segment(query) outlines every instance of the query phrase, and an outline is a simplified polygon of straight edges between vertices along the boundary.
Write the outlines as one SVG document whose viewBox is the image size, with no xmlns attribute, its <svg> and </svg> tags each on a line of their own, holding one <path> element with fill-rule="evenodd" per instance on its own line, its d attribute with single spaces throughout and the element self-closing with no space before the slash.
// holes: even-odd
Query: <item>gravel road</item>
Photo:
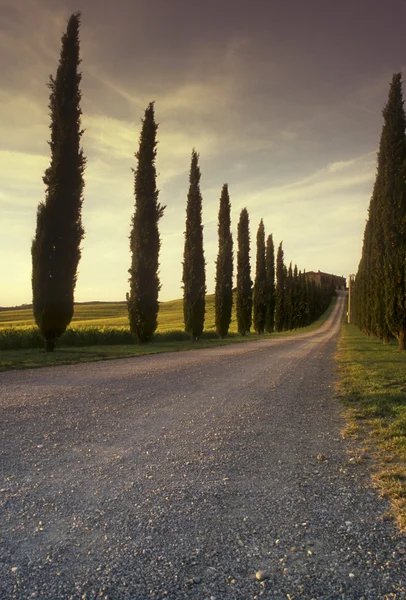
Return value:
<svg viewBox="0 0 406 600">
<path fill-rule="evenodd" d="M 212 349 L 0 374 L 1 460 L 0 599 L 58 600 L 231 599 L 377 599 L 406 597 L 406 541 L 385 516 L 388 506 L 371 488 L 367 466 L 349 461 L 351 443 L 339 436 L 343 423 L 338 402 L 334 397 L 334 356 L 344 300 L 341 296 L 330 319 L 317 332 Z"/>
</svg>

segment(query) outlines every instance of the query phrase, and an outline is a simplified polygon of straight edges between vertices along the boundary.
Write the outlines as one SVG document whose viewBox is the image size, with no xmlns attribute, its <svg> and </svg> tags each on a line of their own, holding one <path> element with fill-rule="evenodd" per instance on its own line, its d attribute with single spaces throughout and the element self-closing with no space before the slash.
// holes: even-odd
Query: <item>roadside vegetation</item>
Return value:
<svg viewBox="0 0 406 600">
<path fill-rule="evenodd" d="M 296 268 L 284 266 L 281 242 L 278 274 L 283 273 L 275 288 L 274 246 L 271 234 L 267 246 L 263 218 L 258 229 L 255 284 L 251 279 L 249 217 L 247 209 L 242 209 L 238 229 L 236 292 L 233 298 L 233 245 L 231 231 L 231 207 L 228 184 L 223 183 L 220 201 L 218 231 L 219 250 L 216 265 L 215 299 L 206 307 L 206 265 L 204 252 L 203 201 L 200 185 L 201 174 L 198 151 L 192 150 L 186 209 L 182 271 L 183 293 L 182 312 L 177 302 L 168 324 L 166 320 L 164 304 L 159 302 L 160 281 L 159 258 L 161 243 L 159 224 L 166 207 L 159 202 L 156 167 L 158 125 L 155 119 L 155 105 L 151 101 L 145 110 L 134 171 L 134 211 L 131 219 L 129 285 L 125 304 L 107 305 L 114 323 L 86 317 L 87 331 L 76 329 L 81 320 L 81 310 L 74 302 L 78 266 L 81 258 L 84 235 L 81 212 L 84 198 L 86 158 L 82 148 L 81 104 L 80 35 L 81 13 L 73 13 L 61 40 L 60 58 L 55 76 L 50 76 L 50 163 L 43 178 L 46 187 L 44 200 L 38 204 L 36 229 L 32 247 L 32 273 L 33 311 L 36 327 L 31 327 L 31 313 L 7 311 L 8 327 L 0 333 L 0 350 L 33 349 L 45 344 L 46 351 L 52 353 L 57 348 L 71 346 L 142 344 L 153 342 L 155 336 L 172 329 L 171 340 L 182 341 L 188 337 L 195 341 L 212 334 L 205 333 L 215 328 L 218 337 L 223 338 L 236 332 L 235 320 L 231 320 L 233 299 L 236 305 L 238 332 L 242 335 L 249 334 L 254 318 L 254 329 L 259 334 L 273 331 L 275 320 L 275 307 L 279 307 L 277 332 L 293 330 L 309 325 L 320 317 L 329 305 L 334 294 L 334 277 L 320 285 Z M 26 328 L 16 330 L 15 324 Z"/>
<path fill-rule="evenodd" d="M 6 328 L 0 329 L 0 371 L 96 361 L 118 358 L 132 357 L 157 353 L 199 349 L 226 345 L 234 343 L 263 339 L 270 336 L 260 336 L 253 333 L 242 336 L 237 333 L 235 315 L 232 321 L 233 330 L 225 339 L 219 339 L 214 322 L 214 295 L 206 297 L 206 306 L 210 309 L 212 329 L 204 331 L 199 341 L 192 341 L 186 331 L 170 328 L 183 319 L 183 304 L 182 299 L 167 303 L 166 321 L 162 331 L 154 336 L 154 341 L 147 345 L 134 344 L 128 325 L 120 329 L 113 327 L 87 327 L 84 318 L 76 328 L 69 328 L 61 339 L 58 352 L 49 353 L 45 352 L 40 334 L 34 327 Z M 121 309 L 126 316 L 126 305 L 93 304 L 91 305 L 79 305 L 82 310 L 82 316 L 86 315 L 100 323 L 103 319 L 102 315 L 106 306 L 106 322 L 111 323 L 113 308 L 117 311 L 119 320 Z M 314 331 L 324 323 L 334 308 L 337 298 L 334 297 L 329 307 L 319 319 L 307 327 L 281 333 L 273 333 L 271 337 L 288 336 Z M 28 337 L 36 335 L 36 347 L 25 345 Z M 0 319 L 5 315 L 14 311 L 1 311 Z M 115 344 L 107 341 L 109 335 L 116 340 Z M 120 335 L 125 336 L 125 341 L 120 341 Z M 174 321 L 170 320 L 171 312 L 174 317 Z"/>
<path fill-rule="evenodd" d="M 406 323 L 406 140 L 406 117 L 404 104 L 401 73 L 396 73 L 393 77 L 386 106 L 383 111 L 383 124 L 377 160 L 376 178 L 368 212 L 368 218 L 365 228 L 362 254 L 354 284 L 351 304 L 354 322 L 364 333 L 378 336 L 385 344 L 392 338 L 397 338 L 399 351 L 405 351 Z"/>
<path fill-rule="evenodd" d="M 393 515 L 401 530 L 406 531 L 406 354 L 398 352 L 397 345 L 395 340 L 384 346 L 376 336 L 365 336 L 355 326 L 344 323 L 342 329 L 337 355 L 340 377 L 338 392 L 346 408 L 347 425 L 343 435 L 354 437 L 361 443 L 354 457 L 355 461 L 370 461 L 372 465 L 374 482 L 384 496 L 390 499 Z"/>
</svg>

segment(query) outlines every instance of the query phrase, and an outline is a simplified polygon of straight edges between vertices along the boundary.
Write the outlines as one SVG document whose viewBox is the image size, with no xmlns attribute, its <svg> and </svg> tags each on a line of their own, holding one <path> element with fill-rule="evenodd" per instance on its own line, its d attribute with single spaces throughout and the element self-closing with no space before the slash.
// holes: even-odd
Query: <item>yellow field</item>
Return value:
<svg viewBox="0 0 406 600">
<path fill-rule="evenodd" d="M 129 327 L 126 303 L 89 303 L 75 305 L 75 313 L 70 326 L 76 328 L 97 327 L 101 328 L 108 327 L 116 328 Z M 162 333 L 167 331 L 184 329 L 183 312 L 183 303 L 182 299 L 161 303 L 158 318 L 158 327 L 157 331 Z M 35 326 L 32 308 L 25 309 L 7 310 L 0 311 L 0 329 L 11 328 L 26 328 Z M 215 330 L 214 295 L 207 295 L 206 302 L 205 330 Z M 229 332 L 237 332 L 235 315 L 233 311 L 233 317 Z"/>
</svg>

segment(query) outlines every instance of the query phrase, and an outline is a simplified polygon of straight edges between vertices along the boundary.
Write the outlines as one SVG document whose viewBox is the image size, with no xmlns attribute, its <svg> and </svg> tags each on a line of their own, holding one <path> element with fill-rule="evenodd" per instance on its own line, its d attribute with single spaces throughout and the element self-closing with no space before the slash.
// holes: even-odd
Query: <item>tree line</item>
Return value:
<svg viewBox="0 0 406 600">
<path fill-rule="evenodd" d="M 383 110 L 383 124 L 378 151 L 376 177 L 370 202 L 364 234 L 362 254 L 354 284 L 352 297 L 353 317 L 354 321 L 365 334 L 378 336 L 385 344 L 392 338 L 397 338 L 400 352 L 405 349 L 406 318 L 406 119 L 403 96 L 401 73 L 395 73 L 392 79 L 387 102 Z"/>
<path fill-rule="evenodd" d="M 46 186 L 45 201 L 38 205 L 36 231 L 32 246 L 32 281 L 34 317 L 44 339 L 46 351 L 53 351 L 56 341 L 65 331 L 73 316 L 77 269 L 81 255 L 80 244 L 84 237 L 81 215 L 86 161 L 81 145 L 81 108 L 79 39 L 80 13 L 75 13 L 70 18 L 62 40 L 59 64 L 55 78 L 50 76 L 50 138 L 51 160 L 43 179 Z M 227 336 L 231 321 L 232 307 L 235 301 L 238 330 L 241 335 L 247 335 L 252 328 L 258 333 L 289 330 L 308 325 L 320 316 L 328 306 L 334 291 L 331 286 L 318 286 L 295 267 L 285 265 L 282 242 L 279 246 L 276 262 L 272 234 L 266 238 L 263 220 L 259 223 L 256 240 L 256 265 L 254 282 L 251 277 L 249 216 L 246 208 L 242 209 L 238 223 L 236 289 L 233 289 L 233 241 L 231 231 L 231 205 L 228 185 L 224 183 L 220 195 L 218 219 L 218 251 L 215 281 L 215 327 L 220 338 Z M 166 207 L 160 204 L 156 180 L 157 130 L 154 102 L 145 109 L 136 157 L 138 166 L 133 170 L 135 206 L 131 222 L 130 246 L 131 260 L 127 301 L 130 329 L 135 340 L 140 343 L 150 342 L 158 325 L 160 280 L 159 275 L 159 253 L 161 245 L 159 222 Z M 183 301 L 185 331 L 195 340 L 203 333 L 205 314 L 206 282 L 203 240 L 201 177 L 198 152 L 192 150 L 187 200 L 184 255 L 182 267 Z"/>
</svg>

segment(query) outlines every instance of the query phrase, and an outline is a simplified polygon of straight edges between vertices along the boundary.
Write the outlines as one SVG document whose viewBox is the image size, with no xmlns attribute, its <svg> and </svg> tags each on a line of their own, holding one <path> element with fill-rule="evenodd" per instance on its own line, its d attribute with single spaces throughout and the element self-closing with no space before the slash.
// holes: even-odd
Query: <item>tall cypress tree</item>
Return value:
<svg viewBox="0 0 406 600">
<path fill-rule="evenodd" d="M 293 317 L 292 328 L 296 329 L 300 327 L 300 286 L 298 269 L 296 263 L 295 265 L 293 275 Z"/>
<path fill-rule="evenodd" d="M 375 334 L 386 342 L 392 336 L 397 337 L 400 350 L 404 349 L 406 329 L 406 170 L 406 120 L 402 89 L 401 74 L 397 73 L 393 77 L 389 93 L 388 101 L 383 111 L 384 122 L 381 133 L 377 164 L 377 173 L 369 208 L 369 217 L 365 228 L 362 254 L 354 286 L 353 302 L 355 322 L 363 332 Z"/>
<path fill-rule="evenodd" d="M 215 309 L 215 321 L 217 334 L 222 338 L 226 337 L 228 332 L 231 320 L 233 296 L 232 289 L 233 265 L 233 243 L 231 231 L 231 217 L 230 215 L 231 207 L 227 183 L 223 185 L 221 194 L 218 218 L 218 235 L 219 243 L 218 256 L 216 266 Z"/>
<path fill-rule="evenodd" d="M 132 220 L 132 229 L 130 237 L 130 247 L 132 255 L 130 274 L 130 291 L 127 295 L 127 300 L 130 328 L 133 335 L 138 342 L 143 343 L 150 341 L 157 327 L 157 317 L 159 308 L 158 297 L 160 286 L 158 270 L 159 264 L 160 237 L 158 227 L 158 223 L 163 214 L 165 208 L 158 203 L 158 191 L 156 185 L 156 171 L 155 164 L 157 143 L 156 138 L 158 126 L 155 122 L 154 104 L 150 103 L 146 109 L 141 131 L 138 151 L 135 156 L 138 161 L 137 169 L 133 169 L 134 177 L 135 210 Z"/>
<path fill-rule="evenodd" d="M 206 291 L 205 274 L 205 264 L 203 246 L 202 201 L 200 186 L 201 173 L 198 164 L 199 155 L 194 149 L 192 153 L 186 213 L 186 224 L 183 269 L 183 289 L 184 293 L 183 300 L 185 330 L 194 338 L 199 338 L 203 332 L 205 313 L 205 295 Z"/>
<path fill-rule="evenodd" d="M 241 210 L 238 226 L 238 243 L 237 266 L 237 293 L 236 306 L 238 330 L 241 335 L 245 335 L 250 332 L 252 321 L 252 286 L 250 260 L 250 248 L 249 221 L 248 210 L 245 208 Z"/>
<path fill-rule="evenodd" d="M 272 333 L 274 329 L 275 319 L 275 262 L 273 238 L 272 234 L 267 237 L 266 252 L 266 267 L 267 289 L 267 304 L 265 329 L 268 333 Z"/>
<path fill-rule="evenodd" d="M 75 13 L 69 19 L 66 32 L 63 36 L 59 64 L 55 78 L 51 75 L 48 86 L 50 90 L 50 123 L 51 138 L 49 143 L 51 151 L 51 160 L 43 178 L 46 188 L 45 201 L 38 205 L 36 231 L 32 246 L 32 275 L 33 309 L 36 322 L 45 340 L 46 351 L 53 351 L 57 340 L 65 331 L 73 316 L 74 308 L 74 293 L 77 277 L 77 269 L 81 254 L 80 244 L 84 236 L 81 217 L 83 199 L 85 160 L 81 146 L 82 131 L 80 102 L 81 98 L 80 84 L 81 80 L 79 52 L 80 48 L 79 39 L 80 13 Z"/>
<path fill-rule="evenodd" d="M 285 328 L 288 330 L 293 330 L 294 300 L 294 286 L 293 275 L 292 262 L 290 262 L 289 268 L 286 275 L 286 290 L 285 303 L 286 323 Z"/>
<path fill-rule="evenodd" d="M 266 264 L 265 233 L 263 221 L 261 218 L 257 233 L 256 274 L 253 293 L 253 308 L 254 318 L 253 316 L 255 330 L 258 334 L 262 334 L 265 329 L 267 302 L 267 287 Z"/>
<path fill-rule="evenodd" d="M 275 304 L 275 327 L 277 332 L 283 331 L 286 322 L 285 305 L 285 293 L 286 285 L 285 278 L 286 268 L 284 264 L 284 254 L 282 245 L 282 241 L 278 248 L 276 263 L 276 281 Z"/>
<path fill-rule="evenodd" d="M 385 238 L 384 261 L 385 283 L 385 312 L 387 324 L 393 335 L 397 338 L 400 352 L 405 349 L 406 322 L 406 119 L 402 88 L 402 77 L 400 72 L 393 76 L 388 101 L 383 112 L 384 122 L 382 149 L 384 153 L 385 168 L 384 179 L 380 199 L 383 218 L 383 230 Z"/>
</svg>

